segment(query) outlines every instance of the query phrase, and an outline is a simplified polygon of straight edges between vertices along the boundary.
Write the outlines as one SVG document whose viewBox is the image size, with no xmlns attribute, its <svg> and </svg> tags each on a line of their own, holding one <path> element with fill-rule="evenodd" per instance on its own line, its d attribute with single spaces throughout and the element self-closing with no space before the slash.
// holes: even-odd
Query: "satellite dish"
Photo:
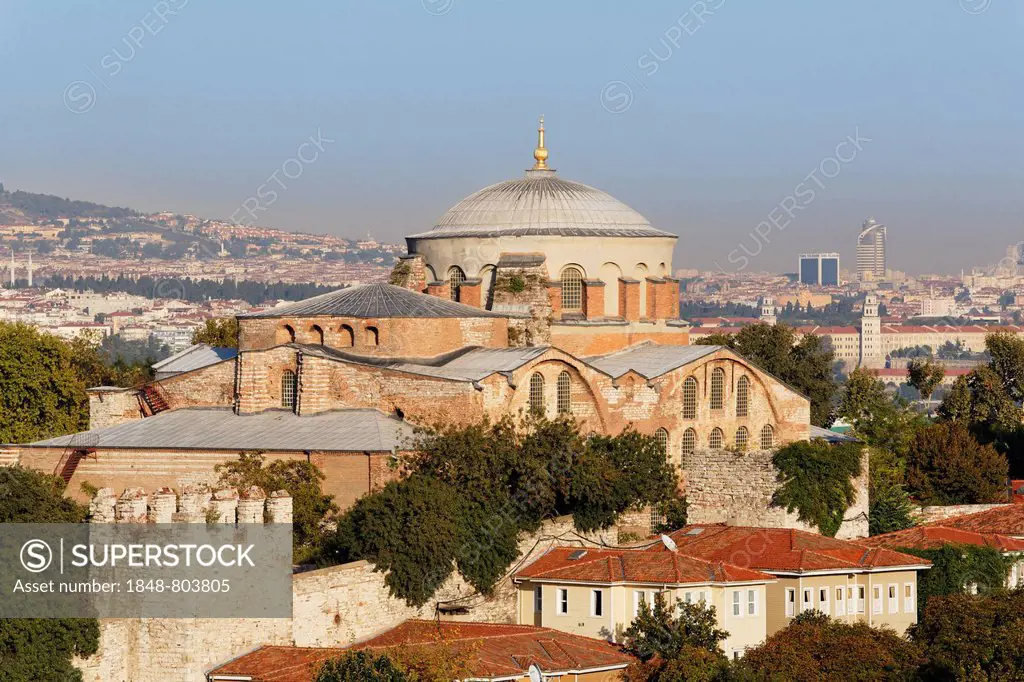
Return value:
<svg viewBox="0 0 1024 682">
<path fill-rule="evenodd" d="M 662 543 L 669 551 L 676 552 L 677 550 L 677 546 L 675 542 L 668 536 L 664 534 L 660 534 L 660 539 Z"/>
<path fill-rule="evenodd" d="M 543 674 L 540 668 L 537 664 L 530 664 L 528 671 L 529 677 L 531 682 L 543 682 L 544 680 Z"/>
</svg>

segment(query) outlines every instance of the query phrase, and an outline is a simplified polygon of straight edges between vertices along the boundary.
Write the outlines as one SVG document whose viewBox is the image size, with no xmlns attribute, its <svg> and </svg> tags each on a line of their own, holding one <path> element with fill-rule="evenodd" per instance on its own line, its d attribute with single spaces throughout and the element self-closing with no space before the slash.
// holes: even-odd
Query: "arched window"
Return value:
<svg viewBox="0 0 1024 682">
<path fill-rule="evenodd" d="M 279 343 L 294 343 L 296 339 L 294 327 L 285 324 L 279 331 Z"/>
<path fill-rule="evenodd" d="M 656 441 L 661 448 L 664 454 L 668 459 L 668 451 L 669 435 L 667 430 L 663 428 L 658 428 L 654 435 Z"/>
<path fill-rule="evenodd" d="M 746 451 L 749 444 L 749 430 L 745 427 L 742 426 L 737 429 L 735 437 L 735 445 L 737 450 L 741 451 Z"/>
<path fill-rule="evenodd" d="M 340 334 L 340 341 L 341 347 L 354 347 L 354 331 L 352 327 L 346 324 L 342 324 L 339 330 Z"/>
<path fill-rule="evenodd" d="M 450 288 L 450 297 L 452 301 L 460 301 L 460 289 L 466 278 L 464 271 L 457 266 L 452 266 L 448 272 L 448 280 Z"/>
<path fill-rule="evenodd" d="M 571 379 L 570 375 L 566 370 L 559 374 L 557 381 L 557 410 L 559 414 L 571 414 Z"/>
<path fill-rule="evenodd" d="M 317 325 L 312 325 L 311 332 L 314 342 L 319 345 L 324 345 L 324 333 L 322 328 Z"/>
<path fill-rule="evenodd" d="M 750 384 L 749 379 L 745 376 L 741 376 L 737 382 L 736 391 L 736 417 L 744 417 L 748 416 L 749 408 L 749 392 Z"/>
<path fill-rule="evenodd" d="M 694 453 L 696 447 L 697 437 L 695 430 L 691 428 L 687 428 L 683 435 L 681 443 L 681 451 L 683 455 L 689 455 Z"/>
<path fill-rule="evenodd" d="M 565 268 L 561 274 L 561 307 L 563 312 L 577 312 L 582 311 L 583 305 L 583 277 L 582 273 L 578 268 L 570 266 Z"/>
<path fill-rule="evenodd" d="M 721 429 L 716 427 L 710 432 L 708 444 L 710 449 L 715 450 L 721 450 L 724 446 L 724 435 Z"/>
<path fill-rule="evenodd" d="M 761 435 L 761 449 L 765 450 L 773 448 L 775 444 L 774 429 L 772 425 L 767 424 L 762 428 Z"/>
<path fill-rule="evenodd" d="M 697 399 L 698 389 L 697 380 L 691 376 L 686 379 L 683 384 L 682 399 L 682 417 L 685 419 L 695 419 L 697 415 Z"/>
<path fill-rule="evenodd" d="M 377 346 L 379 343 L 379 331 L 377 327 L 371 326 L 367 326 L 365 329 L 365 342 L 367 346 Z"/>
<path fill-rule="evenodd" d="M 286 370 L 282 372 L 281 381 L 281 407 L 284 408 L 294 410 L 296 406 L 297 384 L 297 377 L 296 373 L 290 370 Z"/>
<path fill-rule="evenodd" d="M 713 410 L 720 410 L 724 408 L 724 393 L 725 373 L 722 368 L 715 368 L 712 372 L 711 376 L 710 399 L 710 408 Z"/>
<path fill-rule="evenodd" d="M 529 389 L 529 409 L 531 413 L 542 416 L 545 412 L 544 397 L 544 379 L 542 375 L 538 373 L 534 373 L 530 378 Z"/>
</svg>

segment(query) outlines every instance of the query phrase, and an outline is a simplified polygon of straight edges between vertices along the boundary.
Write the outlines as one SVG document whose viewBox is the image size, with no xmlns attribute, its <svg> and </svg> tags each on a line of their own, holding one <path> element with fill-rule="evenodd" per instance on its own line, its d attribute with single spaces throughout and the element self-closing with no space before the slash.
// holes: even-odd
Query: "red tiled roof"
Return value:
<svg viewBox="0 0 1024 682">
<path fill-rule="evenodd" d="M 981 512 L 946 519 L 941 522 L 943 526 L 982 533 L 995 533 L 1015 537 L 1024 537 L 1024 505 L 1016 504 L 1010 504 Z"/>
<path fill-rule="evenodd" d="M 1002 552 L 1017 551 L 1024 551 L 1024 541 L 996 533 L 982 533 L 940 525 L 925 525 L 875 536 L 861 540 L 865 544 L 897 550 L 901 548 L 926 550 L 939 548 L 948 544 L 956 544 L 994 547 Z"/>
<path fill-rule="evenodd" d="M 383 650 L 393 647 L 431 647 L 443 642 L 456 654 L 463 649 L 469 650 L 471 675 L 486 679 L 526 674 L 531 663 L 536 663 L 547 673 L 557 674 L 572 671 L 625 667 L 634 659 L 616 646 L 604 641 L 535 626 L 463 622 L 408 620 L 395 628 L 351 648 Z M 247 678 L 255 682 L 311 682 L 319 665 L 326 660 L 344 655 L 346 648 L 305 648 L 281 646 L 265 646 L 220 666 L 208 673 L 211 680 Z"/>
<path fill-rule="evenodd" d="M 832 570 L 866 570 L 901 566 L 928 567 L 930 562 L 913 556 L 878 547 L 871 547 L 856 542 L 831 538 L 800 530 L 730 526 L 722 524 L 688 526 L 671 534 L 680 551 L 709 560 L 726 562 L 767 572 L 810 572 Z M 657 545 L 650 549 L 656 551 L 663 548 Z"/>
<path fill-rule="evenodd" d="M 662 585 L 669 584 L 719 583 L 741 581 L 771 581 L 774 577 L 758 571 L 718 561 L 709 561 L 682 553 L 670 552 L 656 553 L 641 549 L 624 550 L 583 550 L 571 547 L 555 547 L 516 574 L 516 578 L 528 578 L 606 583 L 617 582 L 649 583 Z M 569 558 L 582 551 L 586 551 L 584 555 L 576 559 Z"/>
</svg>

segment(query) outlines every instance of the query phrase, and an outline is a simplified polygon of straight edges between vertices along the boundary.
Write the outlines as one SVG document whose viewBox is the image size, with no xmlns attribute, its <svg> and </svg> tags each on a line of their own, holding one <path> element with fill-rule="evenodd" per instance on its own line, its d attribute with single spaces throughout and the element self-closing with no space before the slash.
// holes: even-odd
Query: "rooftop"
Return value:
<svg viewBox="0 0 1024 682">
<path fill-rule="evenodd" d="M 413 436 L 413 428 L 405 422 L 371 409 L 339 410 L 301 417 L 288 410 L 272 410 L 250 415 L 238 415 L 228 408 L 187 408 L 161 412 L 153 416 L 108 427 L 36 442 L 21 447 L 44 447 L 206 450 L 255 450 L 363 452 L 384 452 L 407 447 Z"/>
<path fill-rule="evenodd" d="M 201 368 L 236 357 L 238 353 L 238 348 L 214 347 L 204 343 L 202 344 L 195 344 L 151 366 L 157 374 L 165 375 L 181 373 Z"/>
<path fill-rule="evenodd" d="M 1024 504 L 1008 504 L 999 507 L 976 513 L 945 519 L 937 525 L 982 533 L 994 533 L 1019 538 L 1024 538 Z"/>
<path fill-rule="evenodd" d="M 720 350 L 722 346 L 702 345 L 679 346 L 642 343 L 608 355 L 583 358 L 585 362 L 614 378 L 618 378 L 631 370 L 648 379 L 655 378 Z"/>
<path fill-rule="evenodd" d="M 868 545 L 898 550 L 902 548 L 923 550 L 936 549 L 949 544 L 968 545 L 994 548 L 1002 552 L 1024 551 L 1024 539 L 1019 539 L 996 533 L 985 533 L 939 525 L 925 525 L 865 538 L 862 542 Z"/>
</svg>

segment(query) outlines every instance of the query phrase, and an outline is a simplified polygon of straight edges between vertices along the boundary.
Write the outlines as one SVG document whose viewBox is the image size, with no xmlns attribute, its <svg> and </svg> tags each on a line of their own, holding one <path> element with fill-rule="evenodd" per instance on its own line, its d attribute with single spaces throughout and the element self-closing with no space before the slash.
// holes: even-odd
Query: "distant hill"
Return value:
<svg viewBox="0 0 1024 682">
<path fill-rule="evenodd" d="M 138 216 L 138 212 L 128 208 L 112 207 L 85 201 L 72 200 L 52 195 L 18 191 L 8 192 L 0 182 L 0 223 L 16 224 L 23 223 L 33 224 L 54 219 L 58 217 L 79 218 L 104 218 L 121 219 Z"/>
</svg>

